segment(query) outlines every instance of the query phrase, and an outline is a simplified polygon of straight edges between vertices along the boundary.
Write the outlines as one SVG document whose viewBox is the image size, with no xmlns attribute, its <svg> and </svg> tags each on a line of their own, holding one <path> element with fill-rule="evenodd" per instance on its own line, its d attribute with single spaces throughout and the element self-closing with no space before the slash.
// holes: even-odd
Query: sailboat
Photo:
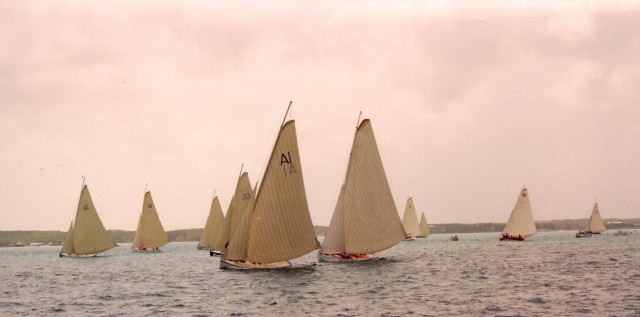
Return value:
<svg viewBox="0 0 640 317">
<path fill-rule="evenodd" d="M 418 237 L 424 238 L 423 237 L 420 226 L 418 222 L 417 214 L 415 208 L 412 197 L 408 197 L 405 208 L 404 214 L 402 220 L 402 224 L 404 229 L 407 234 L 405 241 L 409 240 L 413 240 Z"/>
<path fill-rule="evenodd" d="M 584 229 L 585 232 L 588 233 L 595 234 L 599 234 L 606 230 L 606 228 L 602 219 L 599 211 L 599 207 L 597 202 L 595 202 L 590 218 Z"/>
<path fill-rule="evenodd" d="M 60 257 L 91 257 L 117 246 L 105 229 L 98 215 L 95 207 L 92 201 L 87 185 L 84 184 L 84 176 L 83 178 L 83 184 L 74 222 L 72 221 L 61 250 L 59 254 Z"/>
<path fill-rule="evenodd" d="M 390 248 L 404 239 L 406 235 L 395 204 L 376 143 L 371 122 L 366 118 L 361 121 L 359 117 L 353 142 L 345 179 L 340 191 L 330 224 L 318 256 L 320 262 L 350 262 L 374 260 L 379 258 L 374 253 Z"/>
<path fill-rule="evenodd" d="M 210 250 L 213 245 L 214 241 L 222 227 L 223 223 L 224 216 L 222 210 L 218 197 L 214 193 L 214 198 L 211 205 L 210 213 L 208 217 L 203 231 L 196 249 L 200 250 Z"/>
<path fill-rule="evenodd" d="M 210 250 L 210 256 L 218 256 L 222 255 L 226 246 L 236 229 L 252 195 L 252 190 L 248 175 L 246 172 L 242 172 L 242 167 L 241 172 L 238 178 L 234 195 L 231 200 L 225 217 L 222 223 L 222 227 L 216 236 Z"/>
<path fill-rule="evenodd" d="M 319 245 L 311 219 L 304 184 L 300 157 L 294 120 L 285 121 L 291 107 L 290 103 L 282 123 L 263 176 L 260 185 L 256 184 L 239 224 L 229 242 L 220 261 L 220 269 L 270 269 L 291 267 L 290 260 L 299 257 L 312 251 L 318 249 Z"/>
<path fill-rule="evenodd" d="M 420 238 L 426 238 L 430 233 L 429 227 L 427 222 L 426 219 L 424 212 L 421 214 L 420 229 L 421 235 L 416 237 Z"/>
<path fill-rule="evenodd" d="M 132 246 L 132 250 L 135 252 L 160 252 L 159 247 L 166 245 L 168 242 L 168 237 L 161 223 L 154 203 L 150 191 L 146 191 L 144 197 L 143 204 L 134 240 Z"/>
<path fill-rule="evenodd" d="M 531 236 L 537 232 L 529 200 L 528 192 L 526 188 L 523 188 L 519 195 L 515 206 L 511 213 L 510 217 L 500 237 L 500 241 L 505 240 L 512 240 L 521 241 Z"/>
</svg>

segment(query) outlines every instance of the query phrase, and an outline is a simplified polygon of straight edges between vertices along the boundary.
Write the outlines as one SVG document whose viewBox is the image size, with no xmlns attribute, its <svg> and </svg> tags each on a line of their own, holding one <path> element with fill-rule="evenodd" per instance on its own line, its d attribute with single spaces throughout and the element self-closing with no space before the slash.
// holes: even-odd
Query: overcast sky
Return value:
<svg viewBox="0 0 640 317">
<path fill-rule="evenodd" d="M 254 184 L 263 172 L 288 102 L 292 101 L 311 216 L 316 225 L 328 225 L 342 184 L 359 111 L 371 121 L 400 216 L 409 195 L 413 196 L 418 212 L 425 212 L 429 223 L 506 222 L 523 185 L 528 187 L 535 220 L 587 218 L 597 198 L 603 218 L 640 218 L 640 2 L 520 1 L 509 2 L 443 1 L 206 1 L 0 1 L 0 230 L 66 230 L 75 213 L 84 175 L 103 224 L 110 229 L 136 230 L 146 184 L 152 194 L 165 229 L 203 228 L 215 189 L 226 213 L 242 162 Z"/>
</svg>

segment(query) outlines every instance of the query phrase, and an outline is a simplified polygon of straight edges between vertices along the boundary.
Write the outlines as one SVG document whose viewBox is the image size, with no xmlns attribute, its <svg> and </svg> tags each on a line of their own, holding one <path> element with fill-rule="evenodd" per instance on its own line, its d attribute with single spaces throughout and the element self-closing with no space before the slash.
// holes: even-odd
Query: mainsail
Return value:
<svg viewBox="0 0 640 317">
<path fill-rule="evenodd" d="M 403 217 L 402 222 L 405 232 L 412 237 L 422 236 L 422 234 L 418 220 L 416 210 L 413 201 L 412 197 L 408 197 L 405 208 Z"/>
<path fill-rule="evenodd" d="M 251 196 L 250 202 L 236 231 L 233 235 L 222 260 L 242 261 L 264 265 L 285 261 L 298 257 L 318 248 L 318 243 L 310 215 L 304 185 L 294 119 L 282 124 L 257 194 Z"/>
<path fill-rule="evenodd" d="M 597 201 L 594 205 L 590 218 L 586 226 L 585 227 L 585 231 L 589 231 L 593 233 L 600 233 L 606 230 L 605 226 L 600 214 L 599 209 Z"/>
<path fill-rule="evenodd" d="M 522 238 L 526 238 L 536 233 L 537 232 L 529 200 L 528 192 L 526 188 L 523 188 L 519 195 L 516 204 L 502 233 L 515 237 L 521 236 Z"/>
<path fill-rule="evenodd" d="M 430 234 L 430 230 L 424 213 L 423 212 L 421 216 L 420 227 L 421 235 L 425 237 L 429 235 Z"/>
<path fill-rule="evenodd" d="M 237 181 L 235 192 L 232 198 L 223 221 L 222 227 L 214 239 L 211 250 L 220 251 L 224 251 L 225 245 L 229 242 L 231 237 L 235 231 L 249 202 L 250 198 L 253 196 L 248 174 L 245 172 L 240 175 Z"/>
<path fill-rule="evenodd" d="M 390 248 L 405 238 L 405 233 L 389 185 L 375 139 L 372 126 L 370 120 L 364 119 L 357 128 L 355 133 L 345 179 L 332 218 L 331 222 L 320 252 L 327 254 L 370 254 Z"/>
<path fill-rule="evenodd" d="M 135 237 L 132 246 L 135 249 L 151 249 L 158 248 L 168 243 L 168 237 L 161 223 L 154 203 L 150 191 L 147 191 L 144 197 L 143 204 Z"/>
<path fill-rule="evenodd" d="M 113 241 L 104 227 L 98 215 L 90 194 L 87 185 L 83 185 L 75 218 L 71 225 L 60 254 L 77 255 L 81 256 L 86 255 L 94 255 L 98 253 L 103 252 L 118 245 Z"/>
<path fill-rule="evenodd" d="M 222 228 L 222 224 L 224 217 L 218 197 L 219 196 L 215 196 L 212 202 L 209 216 L 208 217 L 197 247 L 199 249 L 210 249 L 217 235 Z"/>
</svg>

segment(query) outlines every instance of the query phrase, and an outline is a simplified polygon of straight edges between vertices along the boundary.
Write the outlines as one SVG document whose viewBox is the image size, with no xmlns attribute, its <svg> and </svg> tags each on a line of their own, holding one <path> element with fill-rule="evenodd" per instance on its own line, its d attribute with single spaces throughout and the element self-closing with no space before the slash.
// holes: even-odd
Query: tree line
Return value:
<svg viewBox="0 0 640 317">
<path fill-rule="evenodd" d="M 16 246 L 20 244 L 28 246 L 33 243 L 37 243 L 47 245 L 62 245 L 67 232 L 57 231 L 0 231 L 0 247 L 7 247 Z M 505 223 L 481 223 L 473 224 L 451 223 L 444 224 L 429 224 L 431 233 L 436 234 L 451 234 L 468 233 L 491 232 L 501 232 L 504 227 Z M 536 223 L 537 231 L 558 231 L 565 230 L 569 231 L 582 229 L 586 223 L 588 219 L 566 219 L 562 220 L 538 221 Z M 170 242 L 199 241 L 201 235 L 203 231 L 202 227 L 193 229 L 185 229 L 166 231 Z M 608 230 L 627 229 L 633 229 L 640 228 L 640 218 L 632 219 L 619 219 L 609 218 L 604 220 L 606 226 Z M 131 243 L 135 236 L 135 231 L 115 230 L 107 230 L 114 241 L 119 244 L 124 243 Z M 317 236 L 324 236 L 329 228 L 325 226 L 314 226 Z"/>
</svg>

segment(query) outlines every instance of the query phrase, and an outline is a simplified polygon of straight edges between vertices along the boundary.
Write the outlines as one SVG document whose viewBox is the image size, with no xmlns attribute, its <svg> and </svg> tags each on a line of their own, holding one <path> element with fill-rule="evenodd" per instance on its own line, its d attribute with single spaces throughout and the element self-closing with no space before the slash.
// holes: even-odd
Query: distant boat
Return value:
<svg viewBox="0 0 640 317">
<path fill-rule="evenodd" d="M 411 240 L 419 237 L 421 238 L 425 237 L 422 234 L 416 211 L 413 201 L 412 197 L 408 197 L 405 208 L 402 220 L 402 224 L 404 229 L 406 233 L 406 236 L 405 240 Z"/>
<path fill-rule="evenodd" d="M 528 192 L 526 188 L 521 190 L 514 208 L 499 240 L 513 240 L 520 241 L 524 240 L 537 232 L 529 200 Z"/>
<path fill-rule="evenodd" d="M 581 230 L 579 231 L 575 234 L 576 239 L 577 238 L 580 238 L 591 237 L 593 233 L 587 232 Z"/>
<path fill-rule="evenodd" d="M 210 213 L 208 217 L 203 231 L 196 249 L 200 250 L 209 250 L 213 245 L 214 241 L 222 227 L 223 223 L 224 216 L 222 211 L 218 197 L 214 193 L 214 198 L 211 205 Z"/>
<path fill-rule="evenodd" d="M 91 257 L 117 246 L 104 227 L 98 215 L 95 207 L 92 201 L 87 185 L 84 185 L 84 177 L 83 184 L 77 209 L 75 219 L 75 228 L 72 220 L 62 248 L 59 254 L 62 257 Z"/>
<path fill-rule="evenodd" d="M 406 235 L 395 204 L 376 143 L 370 120 L 365 119 L 360 122 L 356 129 L 346 174 L 328 230 L 318 255 L 319 262 L 353 262 L 379 259 L 374 253 L 390 248 L 404 239 Z"/>
<path fill-rule="evenodd" d="M 221 229 L 216 236 L 210 250 L 210 256 L 218 256 L 222 255 L 226 246 L 236 229 L 252 195 L 252 190 L 248 175 L 248 173 L 241 171 L 240 176 L 238 178 L 234 195 L 232 198 L 223 221 Z"/>
<path fill-rule="evenodd" d="M 625 236 L 633 233 L 631 231 L 623 230 L 617 230 L 617 232 L 613 235 L 618 236 Z"/>
<path fill-rule="evenodd" d="M 599 234 L 604 231 L 606 230 L 605 226 L 600 214 L 598 204 L 599 203 L 595 202 L 590 218 L 586 225 L 585 224 L 584 230 L 586 233 Z"/>
<path fill-rule="evenodd" d="M 143 202 L 142 210 L 140 216 L 134 240 L 132 246 L 132 250 L 136 252 L 160 252 L 159 248 L 167 244 L 168 242 L 168 237 L 161 223 L 154 203 L 150 191 L 146 191 Z"/>
<path fill-rule="evenodd" d="M 280 128 L 278 136 L 272 150 L 268 163 L 258 190 L 257 183 L 246 209 L 220 261 L 220 269 L 270 269 L 290 267 L 290 260 L 301 256 L 318 249 L 319 245 L 309 211 L 305 189 L 294 120 L 285 121 L 291 106 L 291 102 Z"/>
<path fill-rule="evenodd" d="M 425 216 L 424 211 L 421 215 L 420 227 L 421 235 L 417 237 L 419 238 L 423 238 L 422 237 L 426 238 L 430 233 L 430 230 Z"/>
<path fill-rule="evenodd" d="M 450 241 L 458 241 L 459 239 L 460 238 L 456 235 L 454 235 L 450 237 L 449 240 Z"/>
</svg>

